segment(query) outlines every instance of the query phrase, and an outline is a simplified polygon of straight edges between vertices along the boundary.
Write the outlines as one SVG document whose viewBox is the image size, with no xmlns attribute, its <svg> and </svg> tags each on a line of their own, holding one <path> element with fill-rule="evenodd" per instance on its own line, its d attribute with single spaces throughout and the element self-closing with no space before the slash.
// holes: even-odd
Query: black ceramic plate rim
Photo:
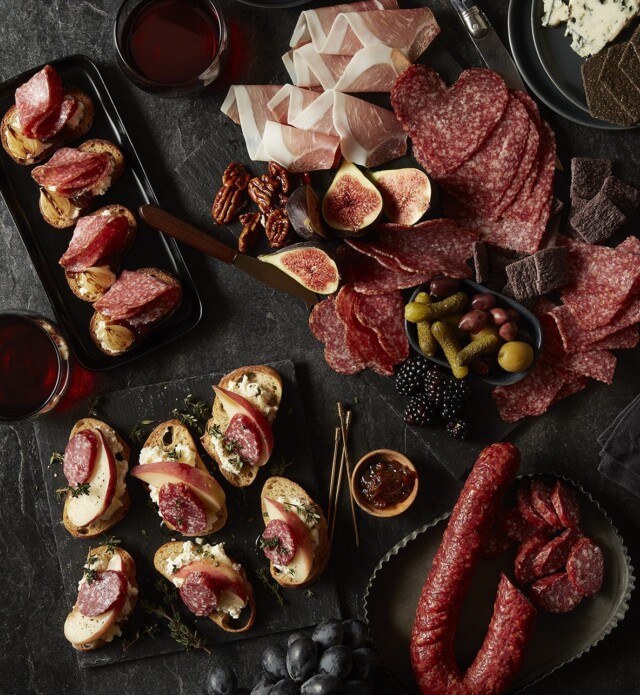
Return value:
<svg viewBox="0 0 640 695">
<path fill-rule="evenodd" d="M 531 324 L 534 333 L 535 345 L 534 360 L 527 370 L 515 373 L 504 372 L 504 376 L 491 377 L 470 373 L 474 377 L 489 384 L 497 386 L 505 386 L 517 383 L 530 373 L 537 361 L 543 342 L 543 336 L 540 322 L 534 314 L 517 301 L 471 280 L 461 278 L 460 282 L 464 285 L 470 286 L 476 293 L 490 293 L 497 297 L 509 307 L 514 309 Z M 417 338 L 417 324 L 405 320 L 405 330 L 410 343 L 417 354 L 422 355 Z M 449 370 L 452 368 L 446 360 L 436 357 L 424 356 L 429 360 Z M 413 290 L 410 301 L 414 302 L 417 294 L 428 290 L 428 283 L 424 283 Z"/>
<path fill-rule="evenodd" d="M 32 243 L 31 236 L 25 237 L 22 232 L 22 226 L 12 206 L 5 200 L 9 212 L 36 272 L 54 313 L 58 325 L 62 330 L 76 361 L 84 368 L 90 371 L 107 371 L 133 361 L 161 348 L 195 328 L 201 320 L 203 308 L 198 291 L 177 243 L 174 238 L 163 236 L 163 242 L 175 265 L 179 266 L 183 289 L 188 290 L 192 306 L 190 312 L 188 326 L 163 339 L 156 340 L 156 329 L 135 348 L 121 356 L 113 357 L 104 356 L 98 367 L 90 354 L 84 355 L 85 351 L 81 344 L 79 353 L 76 344 L 75 331 L 69 330 L 66 320 L 59 310 L 59 305 L 66 305 L 66 299 L 57 292 L 54 286 L 43 280 L 44 268 L 41 257 Z M 109 105 L 107 115 L 119 137 L 123 137 L 130 146 L 128 151 L 129 159 L 135 161 L 136 167 L 133 173 L 140 181 L 140 185 L 152 202 L 158 204 L 157 196 L 149 180 L 148 176 L 109 90 L 97 65 L 85 54 L 73 54 L 55 59 L 27 70 L 0 83 L 0 92 L 12 85 L 19 86 L 46 65 L 76 64 L 82 69 L 86 70 L 99 85 L 101 92 L 98 97 Z M 17 207 L 21 209 L 20 199 L 16 195 Z M 162 331 L 163 327 L 160 323 L 157 328 Z"/>
<path fill-rule="evenodd" d="M 524 4 L 534 0 L 510 0 L 508 11 L 508 32 L 510 48 L 518 69 L 528 86 L 543 103 L 559 115 L 571 121 L 587 127 L 616 131 L 640 128 L 640 124 L 629 127 L 620 126 L 596 119 L 580 109 L 562 95 L 548 77 L 537 57 L 531 34 L 530 14 Z M 533 61 L 533 65 L 527 66 L 527 61 Z M 531 45 L 521 45 L 528 41 Z M 523 26 L 522 19 L 526 20 Z"/>
<path fill-rule="evenodd" d="M 635 587 L 635 578 L 634 569 L 626 546 L 617 528 L 613 523 L 609 516 L 596 499 L 578 483 L 572 479 L 564 475 L 551 472 L 543 472 L 518 475 L 515 480 L 520 480 L 541 477 L 551 477 L 568 483 L 576 487 L 597 509 L 605 518 L 610 525 L 624 558 L 628 576 L 626 591 L 619 601 L 618 609 L 596 641 L 583 650 L 532 681 L 522 686 L 518 692 L 525 690 L 539 682 L 567 664 L 578 659 L 587 653 L 608 636 L 623 618 L 628 610 L 630 597 Z M 383 556 L 374 569 L 363 596 L 363 611 L 365 623 L 369 624 L 368 601 L 370 592 L 379 572 L 390 559 L 395 556 L 420 535 L 449 517 L 452 509 L 421 526 L 397 543 Z M 389 671 L 385 664 L 385 670 L 391 679 L 401 688 L 393 673 Z"/>
<path fill-rule="evenodd" d="M 310 3 L 312 0 L 302 0 L 276 1 L 272 3 L 267 0 L 260 2 L 260 0 L 237 0 L 237 2 L 254 7 L 259 7 L 265 9 L 281 9 L 288 8 Z"/>
</svg>

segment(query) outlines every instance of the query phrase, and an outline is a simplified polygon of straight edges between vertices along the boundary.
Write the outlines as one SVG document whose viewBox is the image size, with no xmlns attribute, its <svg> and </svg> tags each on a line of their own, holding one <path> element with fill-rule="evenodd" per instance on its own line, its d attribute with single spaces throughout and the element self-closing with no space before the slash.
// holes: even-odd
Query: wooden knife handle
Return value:
<svg viewBox="0 0 640 695">
<path fill-rule="evenodd" d="M 138 211 L 141 219 L 149 225 L 170 236 L 204 253 L 228 264 L 233 264 L 238 254 L 238 251 L 226 245 L 158 207 L 151 204 L 146 204 L 139 207 Z"/>
</svg>

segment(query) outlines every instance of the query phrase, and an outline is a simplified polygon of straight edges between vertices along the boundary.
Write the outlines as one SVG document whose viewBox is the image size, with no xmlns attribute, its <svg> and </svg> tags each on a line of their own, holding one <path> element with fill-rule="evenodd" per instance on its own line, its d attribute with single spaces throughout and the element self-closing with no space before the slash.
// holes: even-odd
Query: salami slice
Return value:
<svg viewBox="0 0 640 695">
<path fill-rule="evenodd" d="M 547 533 L 540 531 L 523 543 L 522 543 L 518 550 L 515 560 L 515 574 L 516 578 L 521 585 L 526 585 L 534 581 L 535 577 L 533 569 L 533 564 L 538 554 L 548 541 L 549 537 Z"/>
<path fill-rule="evenodd" d="M 535 603 L 542 609 L 551 613 L 563 613 L 571 611 L 579 604 L 582 599 L 582 595 L 577 591 L 569 579 L 568 574 L 564 572 L 551 575 L 537 580 L 531 587 L 531 593 Z"/>
<path fill-rule="evenodd" d="M 48 162 L 33 169 L 32 178 L 40 185 L 46 188 L 55 188 L 56 193 L 67 198 L 77 197 L 83 194 L 110 175 L 113 169 L 113 159 L 107 152 L 86 152 L 71 148 L 60 148 L 51 158 Z"/>
<path fill-rule="evenodd" d="M 38 129 L 41 133 L 45 133 L 41 139 L 48 140 L 52 138 L 60 132 L 77 111 L 79 104 L 72 96 L 66 96 L 63 100 L 58 110 L 52 113 L 51 116 L 39 125 Z"/>
<path fill-rule="evenodd" d="M 203 617 L 208 615 L 216 610 L 220 597 L 221 592 L 214 577 L 208 573 L 203 571 L 194 571 L 189 573 L 180 588 L 180 594 L 181 598 L 185 604 L 196 616 Z"/>
<path fill-rule="evenodd" d="M 275 564 L 286 566 L 290 564 L 294 557 L 296 552 L 297 546 L 294 536 L 289 526 L 283 520 L 273 520 L 268 523 L 263 533 L 260 544 L 263 550 L 265 557 Z"/>
<path fill-rule="evenodd" d="M 75 434 L 66 446 L 64 456 L 63 471 L 69 485 L 76 486 L 87 482 L 92 474 L 96 462 L 99 440 L 98 435 L 93 431 L 89 429 L 85 429 Z"/>
<path fill-rule="evenodd" d="M 532 507 L 539 516 L 544 520 L 547 525 L 553 529 L 557 529 L 562 527 L 550 499 L 550 490 L 543 482 L 537 479 L 532 479 L 530 485 L 530 498 Z"/>
<path fill-rule="evenodd" d="M 127 580 L 123 572 L 112 570 L 98 571 L 94 579 L 81 582 L 76 605 L 77 610 L 83 615 L 90 617 L 98 616 L 119 605 L 123 605 L 127 592 Z"/>
<path fill-rule="evenodd" d="M 546 576 L 564 569 L 567 562 L 569 552 L 577 538 L 577 533 L 567 528 L 563 533 L 549 541 L 545 546 L 541 548 L 533 562 L 532 567 L 534 577 L 538 578 Z"/>
<path fill-rule="evenodd" d="M 510 539 L 518 543 L 523 543 L 536 534 L 538 529 L 530 524 L 524 519 L 517 506 L 506 511 L 504 515 L 505 532 Z"/>
<path fill-rule="evenodd" d="M 237 413 L 232 417 L 224 434 L 225 446 L 233 449 L 233 452 L 241 457 L 242 461 L 249 465 L 256 466 L 262 453 L 262 437 L 254 421 L 242 413 Z"/>
<path fill-rule="evenodd" d="M 363 324 L 375 332 L 382 347 L 393 364 L 398 364 L 406 359 L 409 353 L 408 339 L 404 327 L 404 302 L 401 292 L 396 292 L 382 295 L 372 296 L 359 295 L 355 297 L 354 308 L 357 319 Z"/>
<path fill-rule="evenodd" d="M 46 124 L 52 115 L 56 115 L 59 111 L 63 100 L 63 88 L 61 80 L 56 70 L 51 65 L 47 65 L 27 82 L 16 90 L 15 98 L 17 114 L 19 119 L 21 131 L 29 138 L 42 139 L 49 136 Z"/>
<path fill-rule="evenodd" d="M 555 484 L 551 494 L 551 500 L 558 518 L 564 527 L 576 531 L 580 529 L 579 525 L 580 521 L 580 512 L 579 501 L 575 490 L 561 481 L 557 481 Z"/>
<path fill-rule="evenodd" d="M 99 264 L 110 259 L 123 250 L 129 231 L 129 223 L 126 215 L 89 215 L 79 219 L 67 250 L 60 259 L 59 264 L 67 270 L 73 272 L 78 272 Z"/>
<path fill-rule="evenodd" d="M 347 330 L 345 324 L 338 315 L 336 309 L 336 298 L 333 296 L 316 304 L 310 314 L 309 323 L 312 335 L 325 344 L 324 356 L 327 363 L 334 371 L 345 374 L 354 374 L 364 369 L 365 365 L 356 354 L 352 353 L 347 343 L 346 336 Z"/>
<path fill-rule="evenodd" d="M 604 557 L 601 549 L 591 538 L 581 538 L 571 549 L 567 561 L 566 567 L 568 578 L 575 589 L 583 596 L 590 596 L 599 591 L 602 585 L 604 574 Z"/>
<path fill-rule="evenodd" d="M 159 488 L 158 501 L 159 510 L 163 518 L 175 527 L 179 532 L 187 534 L 195 534 L 203 532 L 207 527 L 207 515 L 203 504 L 200 499 L 186 483 L 165 483 Z"/>
<path fill-rule="evenodd" d="M 525 487 L 520 487 L 517 491 L 517 499 L 518 509 L 524 520 L 533 527 L 539 530 L 545 530 L 549 527 L 547 523 L 536 511 L 532 505 L 530 491 Z"/>
</svg>

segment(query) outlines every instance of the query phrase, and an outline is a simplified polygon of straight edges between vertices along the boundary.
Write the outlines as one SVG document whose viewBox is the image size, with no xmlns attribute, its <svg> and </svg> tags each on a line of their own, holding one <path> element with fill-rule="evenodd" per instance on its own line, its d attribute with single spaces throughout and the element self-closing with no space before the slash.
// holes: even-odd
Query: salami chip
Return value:
<svg viewBox="0 0 640 695">
<path fill-rule="evenodd" d="M 520 584 L 526 585 L 534 581 L 535 577 L 533 569 L 533 564 L 540 550 L 545 546 L 549 538 L 548 533 L 539 531 L 538 533 L 521 544 L 515 559 L 515 574 L 516 578 Z"/>
<path fill-rule="evenodd" d="M 579 501 L 575 490 L 561 481 L 557 481 L 555 484 L 551 494 L 551 500 L 559 520 L 565 528 L 571 529 L 575 531 L 579 531 L 580 513 Z"/>
<path fill-rule="evenodd" d="M 18 88 L 15 94 L 16 108 L 22 132 L 29 138 L 42 139 L 50 135 L 46 126 L 48 120 L 59 112 L 63 99 L 63 88 L 61 80 L 56 70 L 51 65 L 46 65 L 43 69 L 31 77 L 28 82 Z"/>
<path fill-rule="evenodd" d="M 363 324 L 375 332 L 384 350 L 395 365 L 403 361 L 408 357 L 409 351 L 408 340 L 404 326 L 404 302 L 401 292 L 397 292 L 374 296 L 358 295 L 355 300 L 354 309 L 357 319 Z"/>
<path fill-rule="evenodd" d="M 60 259 L 59 264 L 67 270 L 73 272 L 79 272 L 109 259 L 122 250 L 125 244 L 129 230 L 129 223 L 125 215 L 98 215 L 82 216 L 78 221 L 68 248 Z"/>
<path fill-rule="evenodd" d="M 604 574 L 604 557 L 601 549 L 591 538 L 582 538 L 575 543 L 571 549 L 568 557 L 566 566 L 567 574 L 572 585 L 582 596 L 590 596 L 599 591 L 602 585 Z"/>
<path fill-rule="evenodd" d="M 255 423 L 247 416 L 241 413 L 237 413 L 232 417 L 224 434 L 225 442 L 226 447 L 233 448 L 233 453 L 239 455 L 243 461 L 252 466 L 256 466 L 262 453 L 263 448 L 261 435 Z"/>
<path fill-rule="evenodd" d="M 83 581 L 80 585 L 76 606 L 79 612 L 88 617 L 98 616 L 119 605 L 123 605 L 127 592 L 127 580 L 123 572 L 111 570 L 98 571 L 96 579 Z"/>
<path fill-rule="evenodd" d="M 333 296 L 316 304 L 311 312 L 309 319 L 309 325 L 313 336 L 325 344 L 324 354 L 326 362 L 334 371 L 345 374 L 354 374 L 364 369 L 365 365 L 356 354 L 352 353 L 347 344 L 346 334 L 347 330 L 345 325 L 336 312 L 336 300 Z"/>
<path fill-rule="evenodd" d="M 537 580 L 531 587 L 531 593 L 535 603 L 542 609 L 551 613 L 564 613 L 572 610 L 582 601 L 582 596 L 573 585 L 566 572 L 551 575 Z"/>
<path fill-rule="evenodd" d="M 297 546 L 294 536 L 289 526 L 283 520 L 272 520 L 266 527 L 262 535 L 260 544 L 267 559 L 276 564 L 285 566 L 290 564 L 294 557 L 296 552 Z"/>
<path fill-rule="evenodd" d="M 190 611 L 197 616 L 202 617 L 206 616 L 215 611 L 219 601 L 220 595 L 220 590 L 215 580 L 209 573 L 202 571 L 194 571 L 189 573 L 180 588 L 180 594 L 181 598 Z"/>
<path fill-rule="evenodd" d="M 563 533 L 549 541 L 545 546 L 541 548 L 534 560 L 532 565 L 533 575 L 537 578 L 543 577 L 564 569 L 566 564 L 569 553 L 577 537 L 577 533 L 567 528 Z"/>
<path fill-rule="evenodd" d="M 519 543 L 523 543 L 536 534 L 537 529 L 525 520 L 517 507 L 513 507 L 505 512 L 504 517 L 505 531 L 508 537 L 515 542 Z"/>
<path fill-rule="evenodd" d="M 86 152 L 71 148 L 60 148 L 51 158 L 48 162 L 33 169 L 32 178 L 40 185 L 46 187 L 55 186 L 57 194 L 69 198 L 82 195 L 105 177 L 109 175 L 113 167 L 113 161 L 111 156 L 104 152 Z"/>
<path fill-rule="evenodd" d="M 89 429 L 85 429 L 75 434 L 66 446 L 64 456 L 63 471 L 69 485 L 76 486 L 87 482 L 92 474 L 95 464 L 98 450 L 99 440 L 98 435 L 93 431 Z"/>
<path fill-rule="evenodd" d="M 563 528 L 556 514 L 550 498 L 550 491 L 546 484 L 537 479 L 532 479 L 530 483 L 530 496 L 531 504 L 536 513 L 543 519 L 547 525 L 553 529 Z"/>
<path fill-rule="evenodd" d="M 525 487 L 520 487 L 517 491 L 517 501 L 518 509 L 524 520 L 533 527 L 539 530 L 545 530 L 549 527 L 546 522 L 535 510 L 532 505 L 530 491 Z"/>
<path fill-rule="evenodd" d="M 186 534 L 195 534 L 203 532 L 207 527 L 207 515 L 202 502 L 192 489 L 186 483 L 164 483 L 159 489 L 158 502 L 159 510 L 163 518 L 174 526 L 180 532 Z"/>
</svg>

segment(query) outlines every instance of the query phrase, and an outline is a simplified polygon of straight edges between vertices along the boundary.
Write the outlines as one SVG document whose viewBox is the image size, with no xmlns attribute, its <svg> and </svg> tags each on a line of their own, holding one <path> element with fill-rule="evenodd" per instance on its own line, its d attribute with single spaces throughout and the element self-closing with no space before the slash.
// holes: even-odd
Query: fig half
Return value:
<svg viewBox="0 0 640 695">
<path fill-rule="evenodd" d="M 414 224 L 420 220 L 430 207 L 432 194 L 431 184 L 427 174 L 417 168 L 405 168 L 394 170 L 387 170 L 370 173 L 370 176 L 382 194 L 384 206 L 384 214 L 390 222 L 409 226 Z"/>
<path fill-rule="evenodd" d="M 270 254 L 259 256 L 259 260 L 274 265 L 290 276 L 297 280 L 302 286 L 318 294 L 333 294 L 338 288 L 340 277 L 336 264 L 324 248 L 312 242 L 302 242 L 287 247 Z"/>
<path fill-rule="evenodd" d="M 296 233 L 303 238 L 309 241 L 325 241 L 328 237 L 322 221 L 319 199 L 313 188 L 308 183 L 297 188 L 290 196 L 287 206 L 287 214 L 292 225 Z"/>
<path fill-rule="evenodd" d="M 380 216 L 383 208 L 383 199 L 375 185 L 353 164 L 345 160 L 340 167 L 324 197 L 322 205 L 322 213 L 327 224 L 333 228 L 339 237 L 355 237 L 365 235 Z"/>
</svg>

